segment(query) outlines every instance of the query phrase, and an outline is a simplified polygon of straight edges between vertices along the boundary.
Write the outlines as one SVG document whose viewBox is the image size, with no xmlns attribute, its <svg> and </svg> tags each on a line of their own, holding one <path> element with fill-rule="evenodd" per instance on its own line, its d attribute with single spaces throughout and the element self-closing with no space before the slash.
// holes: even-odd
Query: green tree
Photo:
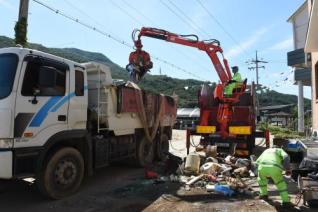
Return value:
<svg viewBox="0 0 318 212">
<path fill-rule="evenodd" d="M 15 31 L 15 44 L 19 44 L 26 48 L 27 44 L 27 19 L 23 17 L 18 21 L 17 22 L 14 29 Z"/>
</svg>

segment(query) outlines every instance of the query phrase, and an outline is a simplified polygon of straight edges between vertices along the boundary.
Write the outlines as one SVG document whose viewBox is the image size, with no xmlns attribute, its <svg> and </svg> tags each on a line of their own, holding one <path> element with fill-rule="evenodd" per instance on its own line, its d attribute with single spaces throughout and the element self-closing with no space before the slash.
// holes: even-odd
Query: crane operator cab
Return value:
<svg viewBox="0 0 318 212">
<path fill-rule="evenodd" d="M 142 50 L 143 45 L 142 45 L 140 40 L 136 40 L 138 41 L 134 41 L 136 51 L 130 53 L 129 59 L 129 63 L 126 67 L 126 70 L 129 72 L 130 76 L 130 81 L 135 82 L 133 83 L 138 83 L 144 76 L 153 66 L 150 56 L 146 51 Z"/>
</svg>

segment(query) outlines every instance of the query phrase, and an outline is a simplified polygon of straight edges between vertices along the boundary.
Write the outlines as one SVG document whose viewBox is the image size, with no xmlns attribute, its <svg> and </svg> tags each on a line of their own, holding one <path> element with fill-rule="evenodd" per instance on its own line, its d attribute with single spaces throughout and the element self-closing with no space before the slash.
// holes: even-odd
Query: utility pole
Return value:
<svg viewBox="0 0 318 212">
<path fill-rule="evenodd" d="M 29 0 L 20 0 L 19 13 L 18 21 L 17 22 L 14 29 L 15 29 L 15 43 L 24 46 L 28 45 L 27 44 L 27 26 L 28 14 L 29 4 Z"/>
<path fill-rule="evenodd" d="M 265 69 L 265 66 L 259 65 L 263 63 L 269 63 L 266 61 L 260 60 L 258 57 L 258 52 L 256 51 L 255 59 L 250 59 L 252 60 L 245 62 L 249 65 L 251 65 L 251 66 L 247 68 L 250 70 L 256 70 L 256 90 L 255 94 L 256 98 L 256 114 L 258 118 L 259 116 L 259 100 L 257 91 L 259 88 L 259 69 Z"/>
<path fill-rule="evenodd" d="M 265 69 L 265 66 L 261 66 L 258 64 L 263 63 L 268 63 L 267 61 L 259 60 L 258 56 L 258 52 L 256 50 L 256 54 L 255 59 L 250 59 L 252 60 L 245 62 L 249 65 L 254 65 L 248 68 L 250 70 L 256 70 L 256 84 L 258 88 L 259 85 L 259 69 Z"/>
</svg>

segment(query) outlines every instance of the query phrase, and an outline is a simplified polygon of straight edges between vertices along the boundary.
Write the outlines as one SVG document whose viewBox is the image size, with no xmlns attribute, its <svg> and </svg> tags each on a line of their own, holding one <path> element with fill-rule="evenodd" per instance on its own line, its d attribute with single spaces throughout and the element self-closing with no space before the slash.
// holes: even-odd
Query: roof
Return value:
<svg viewBox="0 0 318 212">
<path fill-rule="evenodd" d="M 297 15 L 306 7 L 307 7 L 307 0 L 292 14 L 287 20 L 287 22 L 291 22 L 293 18 Z"/>
<path fill-rule="evenodd" d="M 198 108 L 178 108 L 177 111 L 177 117 L 199 117 L 200 115 L 200 109 Z"/>
<path fill-rule="evenodd" d="M 294 106 L 294 104 L 287 104 L 285 105 L 278 105 L 268 106 L 260 107 L 261 112 L 263 110 L 270 110 L 281 109 Z"/>
</svg>

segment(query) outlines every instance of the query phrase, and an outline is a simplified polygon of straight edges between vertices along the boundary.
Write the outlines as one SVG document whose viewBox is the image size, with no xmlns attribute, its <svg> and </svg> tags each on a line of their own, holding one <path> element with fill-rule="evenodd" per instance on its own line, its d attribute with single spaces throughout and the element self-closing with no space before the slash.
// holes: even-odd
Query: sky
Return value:
<svg viewBox="0 0 318 212">
<path fill-rule="evenodd" d="M 249 82 L 256 80 L 255 71 L 247 69 L 251 66 L 247 62 L 254 58 L 257 49 L 260 58 L 266 61 L 265 69 L 260 69 L 259 80 L 261 84 L 279 92 L 291 94 L 298 94 L 298 88 L 294 83 L 292 69 L 287 66 L 287 52 L 293 50 L 292 25 L 286 21 L 305 0 L 168 0 L 38 0 L 103 32 L 129 44 L 132 45 L 131 33 L 135 28 L 139 29 L 144 26 L 160 28 L 178 34 L 197 34 L 201 40 L 216 39 L 220 41 L 225 55 L 231 66 L 238 65 L 243 79 L 247 78 Z M 40 43 L 46 46 L 60 48 L 73 47 L 89 51 L 99 52 L 104 54 L 113 61 L 124 68 L 128 62 L 129 54 L 132 49 L 94 31 L 69 20 L 30 0 L 28 27 L 28 42 Z M 149 38 L 143 38 L 144 49 L 152 55 L 183 69 L 176 68 L 161 61 L 153 60 L 155 66 L 150 73 L 157 74 L 161 73 L 172 77 L 184 79 L 192 78 L 205 81 L 218 82 L 218 77 L 209 58 L 205 53 L 197 49 Z M 0 0 L 0 35 L 14 38 L 14 26 L 18 16 L 19 0 Z M 307 98 L 311 97 L 310 87 L 305 87 L 304 93 Z"/>
</svg>

